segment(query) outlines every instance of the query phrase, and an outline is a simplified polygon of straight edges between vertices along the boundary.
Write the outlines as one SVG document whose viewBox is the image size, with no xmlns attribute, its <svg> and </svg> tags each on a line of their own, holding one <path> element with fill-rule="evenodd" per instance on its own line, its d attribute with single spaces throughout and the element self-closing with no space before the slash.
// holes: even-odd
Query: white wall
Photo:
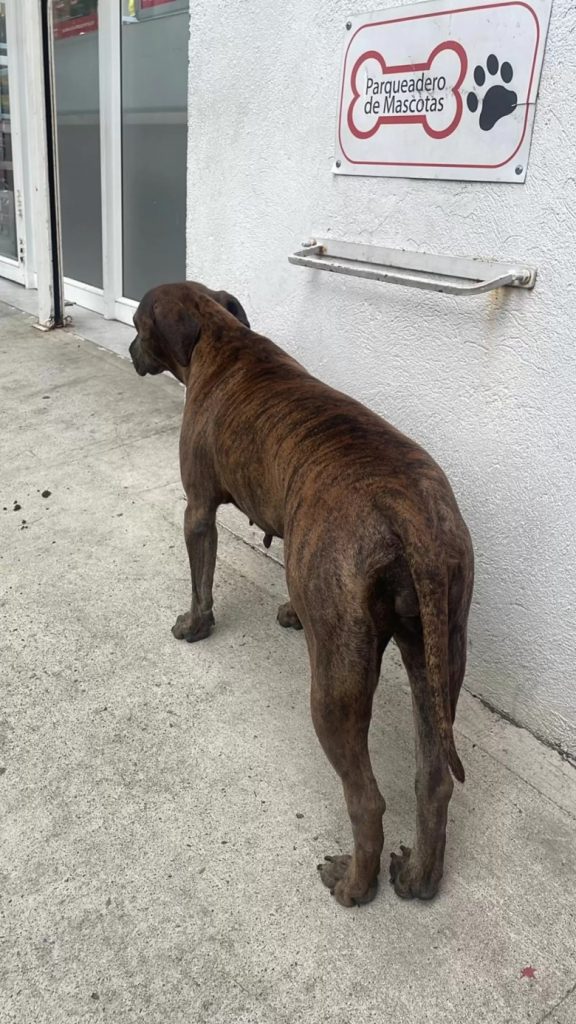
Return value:
<svg viewBox="0 0 576 1024">
<path fill-rule="evenodd" d="M 325 380 L 359 398 L 424 445 L 448 473 L 474 538 L 478 578 L 471 623 L 471 646 L 467 687 L 542 736 L 576 751 L 575 560 L 576 326 L 576 133 L 574 125 L 576 10 L 570 0 L 554 1 L 527 182 L 524 186 L 332 177 L 337 91 L 346 15 L 370 9 L 365 0 L 214 0 L 195 8 L 191 32 L 188 206 L 188 276 L 237 293 L 255 326 L 290 351 Z M 523 260 L 540 268 L 536 289 L 462 299 L 348 279 L 290 266 L 285 257 L 311 235 L 499 260 Z"/>
</svg>

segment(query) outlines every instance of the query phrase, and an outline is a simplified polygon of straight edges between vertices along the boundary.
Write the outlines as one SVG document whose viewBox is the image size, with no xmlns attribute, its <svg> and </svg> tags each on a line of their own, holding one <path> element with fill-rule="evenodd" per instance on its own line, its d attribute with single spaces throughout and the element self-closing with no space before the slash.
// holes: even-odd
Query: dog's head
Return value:
<svg viewBox="0 0 576 1024">
<path fill-rule="evenodd" d="M 167 370 L 173 373 L 178 379 L 183 380 L 195 346 L 210 315 L 209 304 L 202 300 L 207 297 L 231 314 L 245 327 L 251 326 L 241 303 L 232 295 L 225 291 L 214 291 L 198 283 L 187 283 L 162 285 L 150 290 L 142 299 L 134 316 L 137 336 L 128 348 L 134 367 L 139 375 L 155 375 Z"/>
</svg>

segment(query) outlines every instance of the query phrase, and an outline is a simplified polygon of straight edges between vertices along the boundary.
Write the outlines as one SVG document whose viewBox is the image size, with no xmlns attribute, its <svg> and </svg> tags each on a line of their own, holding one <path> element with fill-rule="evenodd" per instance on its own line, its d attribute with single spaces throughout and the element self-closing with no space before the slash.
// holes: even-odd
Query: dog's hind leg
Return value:
<svg viewBox="0 0 576 1024">
<path fill-rule="evenodd" d="M 436 894 L 443 872 L 448 806 L 453 790 L 453 783 L 446 755 L 443 750 L 435 721 L 430 719 L 430 701 L 427 693 L 428 683 L 424 650 L 421 637 L 415 631 L 412 636 L 394 634 L 410 679 L 416 736 L 416 773 L 415 786 L 417 807 L 416 826 L 416 840 L 413 850 L 401 846 L 401 854 L 391 854 L 390 876 L 397 895 L 406 898 L 430 899 Z"/>
<path fill-rule="evenodd" d="M 190 611 L 178 616 L 171 633 L 178 639 L 185 639 L 189 642 L 195 642 L 208 636 L 214 624 L 212 589 L 217 550 L 217 531 L 215 523 L 215 508 L 201 510 L 188 502 L 184 518 L 184 531 L 190 566 L 192 594 Z"/>
<path fill-rule="evenodd" d="M 311 707 L 314 726 L 325 753 L 341 779 L 354 837 L 354 850 L 352 856 L 329 856 L 318 866 L 322 880 L 340 904 L 346 907 L 369 902 L 376 894 L 383 840 L 382 818 L 385 810 L 385 801 L 379 790 L 372 768 L 368 748 L 368 737 L 373 697 L 378 681 L 381 657 L 386 643 L 377 643 L 372 624 L 361 621 L 357 623 L 338 624 L 329 631 L 307 628 L 312 667 Z"/>
</svg>

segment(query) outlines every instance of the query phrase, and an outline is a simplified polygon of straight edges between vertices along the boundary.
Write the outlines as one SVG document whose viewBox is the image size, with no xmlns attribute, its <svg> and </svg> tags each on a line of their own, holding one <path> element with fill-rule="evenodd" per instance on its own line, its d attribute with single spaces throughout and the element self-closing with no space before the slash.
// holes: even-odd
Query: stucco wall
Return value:
<svg viewBox="0 0 576 1024">
<path fill-rule="evenodd" d="M 508 185 L 333 177 L 331 173 L 340 62 L 346 16 L 370 8 L 365 2 L 329 0 L 214 0 L 195 8 L 191 29 L 187 275 L 237 293 L 255 324 L 327 381 L 359 398 L 427 447 L 448 473 L 474 538 L 478 578 L 471 623 L 471 647 L 467 687 L 546 738 L 576 751 L 575 561 L 576 321 L 576 134 L 574 127 L 576 8 L 567 0 L 554 0 L 527 183 Z M 537 289 L 461 299 L 337 277 L 290 266 L 285 257 L 307 238 L 314 235 L 497 260 L 524 260 L 539 267 Z"/>
</svg>

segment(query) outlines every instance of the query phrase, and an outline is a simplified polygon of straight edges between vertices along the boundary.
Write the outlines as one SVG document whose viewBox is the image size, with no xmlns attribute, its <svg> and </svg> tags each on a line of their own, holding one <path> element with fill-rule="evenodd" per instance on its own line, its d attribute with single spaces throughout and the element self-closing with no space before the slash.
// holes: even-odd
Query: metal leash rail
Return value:
<svg viewBox="0 0 576 1024">
<path fill-rule="evenodd" d="M 289 263 L 314 269 L 410 287 L 466 296 L 482 294 L 503 287 L 530 289 L 534 287 L 537 270 L 523 265 L 511 265 L 457 257 L 443 256 L 333 240 L 322 239 L 305 242 L 302 248 L 288 257 Z"/>
</svg>

